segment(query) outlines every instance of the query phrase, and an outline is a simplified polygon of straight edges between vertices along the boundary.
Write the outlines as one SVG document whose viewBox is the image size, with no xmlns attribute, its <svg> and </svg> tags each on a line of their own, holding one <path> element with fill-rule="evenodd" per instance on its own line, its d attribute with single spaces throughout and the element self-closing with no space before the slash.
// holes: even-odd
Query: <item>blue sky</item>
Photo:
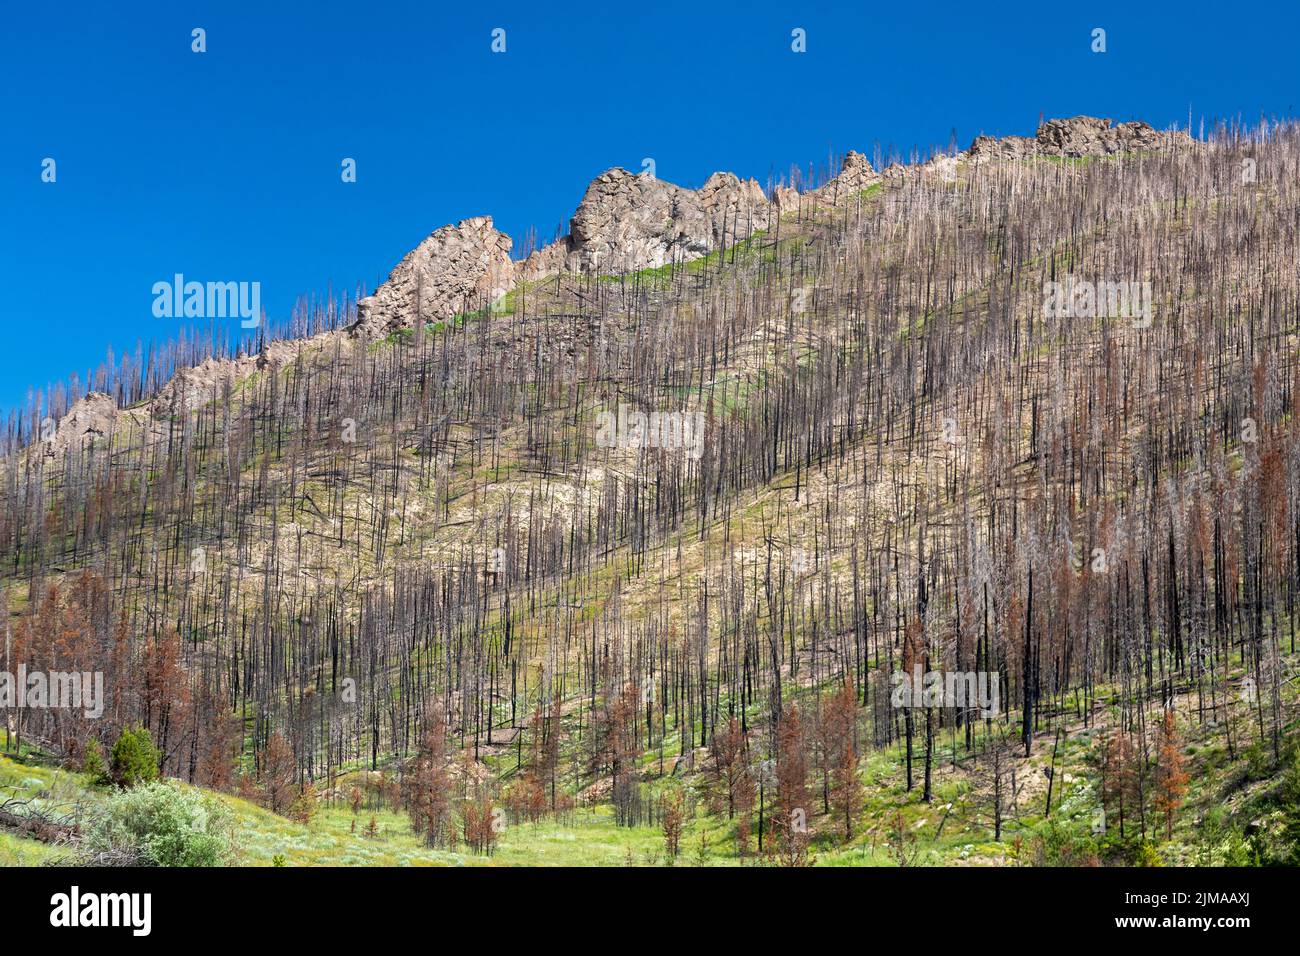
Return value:
<svg viewBox="0 0 1300 956">
<path fill-rule="evenodd" d="M 1167 125 L 1225 117 L 1290 116 L 1294 111 L 1300 13 L 1294 5 L 1174 4 L 835 4 L 755 0 L 739 5 L 666 2 L 557 4 L 332 2 L 152 2 L 39 4 L 0 0 L 0 315 L 7 347 L 0 349 L 0 412 L 24 401 L 28 390 L 94 367 L 111 346 L 117 354 L 174 336 L 183 320 L 154 317 L 152 285 L 178 272 L 203 281 L 259 281 L 267 313 L 283 319 L 298 296 L 375 284 L 419 240 L 442 224 L 486 213 L 520 245 L 529 226 L 546 238 L 571 214 L 589 179 L 614 164 L 637 170 L 652 156 L 660 179 L 696 186 L 717 168 L 760 179 L 855 148 L 967 145 L 977 133 L 1031 134 L 1039 118 L 1086 113 Z M 1107 53 L 1090 52 L 1094 27 L 1106 29 Z M 344 156 L 357 160 L 357 182 L 340 181 Z M 793 28 L 806 29 L 807 53 L 791 52 Z M 190 51 L 194 27 L 206 29 L 207 52 Z M 493 54 L 491 31 L 506 29 L 506 53 Z M 40 181 L 45 157 L 57 162 L 57 182 Z"/>
</svg>

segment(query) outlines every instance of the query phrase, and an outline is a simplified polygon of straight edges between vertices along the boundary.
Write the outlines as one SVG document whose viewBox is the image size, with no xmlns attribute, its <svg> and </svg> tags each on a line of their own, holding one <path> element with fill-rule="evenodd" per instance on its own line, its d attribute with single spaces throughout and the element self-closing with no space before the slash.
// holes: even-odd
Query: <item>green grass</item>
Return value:
<svg viewBox="0 0 1300 956">
<path fill-rule="evenodd" d="M 1090 164 L 1100 157 L 1089 155 L 1077 157 L 1046 155 L 1040 155 L 1033 158 L 1037 160 L 1063 166 L 1083 167 Z"/>
<path fill-rule="evenodd" d="M 1040 733 L 1030 759 L 1014 758 L 1018 779 L 1037 783 L 1006 809 L 1002 841 L 994 841 L 986 785 L 958 743 L 954 770 L 952 743 L 946 730 L 935 737 L 934 796 L 929 804 L 921 799 L 923 740 L 916 741 L 913 790 L 906 790 L 902 743 L 867 752 L 858 766 L 865 797 L 850 840 L 844 841 L 840 818 L 822 813 L 820 777 L 810 773 L 810 853 L 813 864 L 831 866 L 898 866 L 892 841 L 900 818 L 912 865 L 1028 865 L 1039 847 L 1095 853 L 1108 862 L 1131 861 L 1139 850 L 1136 834 L 1096 836 L 1090 831 L 1099 804 L 1095 752 L 1097 733 L 1074 723 L 1063 737 L 1057 760 L 1051 815 L 1047 816 L 1043 770 L 1051 760 L 1052 734 Z M 538 823 L 509 823 L 490 857 L 464 847 L 430 848 L 412 830 L 404 812 L 363 807 L 355 817 L 341 802 L 323 803 L 308 826 L 294 822 L 230 794 L 216 794 L 235 814 L 241 865 L 332 866 L 520 865 L 539 866 L 647 866 L 667 863 L 662 834 L 657 826 L 618 827 L 609 804 L 582 807 Z M 1164 841 L 1157 821 L 1148 819 L 1157 857 L 1166 864 L 1195 864 L 1201 857 L 1200 820 L 1218 806 L 1238 824 L 1274 814 L 1269 755 L 1244 737 L 1230 758 L 1222 738 L 1189 725 L 1184 748 L 1191 783 L 1171 841 Z M 25 752 L 20 756 L 0 755 L 0 796 L 31 799 L 62 812 L 88 812 L 110 792 L 90 785 L 83 775 L 58 768 L 36 753 Z M 739 865 L 732 821 L 705 814 L 703 762 L 697 761 L 697 771 L 682 781 L 698 795 L 697 813 L 686 821 L 677 865 Z M 0 830 L 0 865 L 27 866 L 67 859 L 70 851 Z M 641 768 L 649 802 L 665 785 L 679 786 L 677 779 L 658 777 L 657 749 L 646 753 Z M 1239 716 L 1238 733 L 1248 731 L 1249 718 Z M 665 754 L 676 756 L 676 741 L 666 741 Z M 377 835 L 364 835 L 373 816 Z"/>
<path fill-rule="evenodd" d="M 356 833 L 352 832 L 353 815 L 347 807 L 324 808 L 307 827 L 278 818 L 261 809 L 238 801 L 236 810 L 245 839 L 245 864 L 270 866 L 275 855 L 282 855 L 286 866 L 333 865 L 402 866 L 443 865 L 622 866 L 631 860 L 642 865 L 664 855 L 662 833 L 651 827 L 617 827 L 608 806 L 574 810 L 561 821 L 549 820 L 507 825 L 491 857 L 477 854 L 462 846 L 452 849 L 429 848 L 411 829 L 407 816 L 390 810 L 364 810 L 356 818 Z M 378 832 L 374 838 L 363 835 L 367 824 L 373 815 Z"/>
</svg>

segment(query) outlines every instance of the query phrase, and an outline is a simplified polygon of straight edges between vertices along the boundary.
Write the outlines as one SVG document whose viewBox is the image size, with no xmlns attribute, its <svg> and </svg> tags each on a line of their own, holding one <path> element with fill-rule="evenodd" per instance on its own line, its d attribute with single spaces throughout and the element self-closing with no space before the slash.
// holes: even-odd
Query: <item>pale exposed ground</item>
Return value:
<svg viewBox="0 0 1300 956">
<path fill-rule="evenodd" d="M 803 474 L 799 501 L 794 499 L 792 471 L 740 501 L 727 529 L 715 519 L 702 538 L 685 528 L 656 553 L 644 577 L 619 580 L 622 608 L 634 616 L 666 606 L 670 622 L 692 606 L 703 575 L 729 563 L 742 567 L 767 560 L 766 537 L 790 560 L 815 528 L 817 510 L 834 494 L 835 468 L 851 475 L 875 474 L 871 495 L 843 494 L 836 499 L 836 532 L 842 540 L 876 541 L 888 525 L 907 522 L 916 501 L 953 469 L 977 471 L 988 451 L 987 436 L 971 434 L 961 427 L 962 410 L 938 406 L 919 409 L 926 429 L 925 455 L 908 454 L 899 437 L 886 447 L 878 468 L 867 440 L 852 448 L 849 462 Z M 441 567 L 459 563 L 468 552 L 485 556 L 505 514 L 521 529 L 532 517 L 529 501 L 541 515 L 581 517 L 602 495 L 608 480 L 631 478 L 639 451 L 607 448 L 580 470 L 557 476 L 509 469 L 520 462 L 510 451 L 522 444 L 523 425 L 513 425 L 498 433 L 506 474 L 498 478 L 484 465 L 473 475 L 464 454 L 476 438 L 470 426 L 458 426 L 435 467 L 459 493 L 446 515 L 404 475 L 398 500 L 389 503 L 388 516 L 402 525 L 394 560 Z M 293 369 L 295 362 L 357 361 L 365 344 L 336 331 L 297 342 L 274 342 L 265 354 L 226 362 L 210 361 L 186 371 L 150 402 L 120 411 L 107 427 L 98 409 L 96 444 L 112 432 L 114 445 L 164 442 L 174 417 L 219 395 L 237 410 L 242 396 L 257 377 Z M 381 584 L 385 575 L 352 545 L 359 524 L 364 531 L 380 503 L 359 486 L 347 492 L 341 514 L 320 515 L 306 506 L 281 508 L 275 563 L 292 571 L 285 580 L 287 598 L 306 599 L 320 583 L 342 582 L 352 589 Z M 793 338 L 787 337 L 787 320 L 775 316 L 751 329 L 718 379 L 724 384 L 751 382 L 822 343 L 830 333 L 797 327 Z M 269 565 L 269 515 L 260 516 L 261 531 L 242 557 L 227 549 L 205 549 L 209 572 L 240 563 L 246 588 L 260 588 L 259 576 Z M 546 322 L 545 309 L 568 310 L 581 285 L 559 282 L 554 293 L 543 282 L 530 288 L 532 321 Z M 816 599 L 824 585 L 842 586 L 843 548 L 821 557 L 818 572 L 796 575 L 806 599 Z M 939 179 L 955 190 L 963 182 L 967 165 L 956 157 L 940 157 L 913 175 Z M 1057 357 L 1044 355 L 1026 388 L 1050 395 L 1061 374 Z M 1068 362 L 1085 367 L 1104 345 L 1098 334 L 1074 340 Z M 975 369 L 967 390 L 996 394 L 1001 385 L 998 368 Z M 1039 308 L 1041 292 L 1030 276 L 1013 306 L 1028 318 Z M 1141 330 L 1112 328 L 1112 345 L 1120 350 L 1144 348 Z M 833 269 L 809 283 L 812 294 L 836 294 L 844 278 Z M 891 201 L 888 192 L 906 187 L 907 179 L 876 176 L 862 180 L 868 185 L 883 181 L 885 191 L 870 201 Z M 1028 461 L 1015 471 L 1004 494 L 1018 494 L 1017 485 L 1033 481 L 1034 465 Z M 1146 404 L 1162 400 L 1159 384 L 1149 378 L 1139 399 Z M 508 328 L 518 317 L 506 311 L 481 320 Z M 950 415 L 956 427 L 955 439 L 948 441 L 937 426 Z M 587 409 L 593 431 L 595 414 L 615 404 L 594 400 Z M 930 522 L 940 524 L 956 519 L 953 513 L 931 512 Z M 1105 237 L 1092 237 L 1093 254 L 1105 255 Z M 1261 278 L 1248 273 L 1239 278 L 1241 292 Z M 782 222 L 788 236 L 798 230 L 794 213 Z M 602 321 L 616 329 L 629 320 L 613 314 Z M 1129 437 L 1120 434 L 1116 448 L 1122 450 Z M 71 440 L 61 433 L 61 455 Z M 608 556 L 608 567 L 619 562 L 618 554 Z M 849 249 L 837 266 L 853 258 Z M 1184 309 L 1203 304 L 1187 299 Z M 341 523 L 345 545 L 337 544 Z"/>
</svg>

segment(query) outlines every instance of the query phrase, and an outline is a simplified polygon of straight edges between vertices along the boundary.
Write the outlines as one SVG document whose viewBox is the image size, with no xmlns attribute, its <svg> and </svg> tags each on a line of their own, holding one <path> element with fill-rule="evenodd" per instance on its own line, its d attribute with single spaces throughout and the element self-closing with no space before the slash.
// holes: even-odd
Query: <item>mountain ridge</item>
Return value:
<svg viewBox="0 0 1300 956">
<path fill-rule="evenodd" d="M 1082 115 L 1042 122 L 1035 137 L 978 135 L 966 151 L 910 165 L 893 164 L 878 172 L 861 152 L 848 150 L 835 177 L 806 192 L 778 184 L 769 198 L 754 179 L 741 181 L 733 172 L 714 172 L 697 191 L 615 166 L 592 178 L 570 222 L 570 232 L 519 261 L 510 259 L 514 239 L 494 228 L 492 215 L 478 215 L 438 227 L 405 255 L 375 292 L 358 300 L 356 319 L 343 330 L 347 337 L 369 343 L 424 322 L 445 320 L 497 300 L 522 283 L 537 282 L 566 272 L 623 274 L 693 262 L 766 229 L 781 216 L 809 203 L 835 207 L 856 201 L 863 191 L 882 182 L 936 174 L 948 180 L 963 162 L 1023 161 L 1039 157 L 1078 158 L 1107 156 L 1128 150 L 1189 149 L 1196 142 L 1184 131 L 1160 132 L 1141 120 L 1115 124 L 1108 119 Z M 155 419 L 196 407 L 256 371 L 288 367 L 303 347 L 332 348 L 341 333 L 332 331 L 305 338 L 267 341 L 258 353 L 231 358 L 213 358 L 180 371 L 156 393 L 149 407 Z M 95 427 L 84 431 L 95 441 L 111 431 L 118 412 L 105 409 L 103 392 L 93 394 Z M 66 425 L 75 429 L 88 410 L 71 410 L 55 422 L 55 435 Z M 69 446 L 67 439 L 47 443 L 47 454 L 60 457 Z"/>
</svg>

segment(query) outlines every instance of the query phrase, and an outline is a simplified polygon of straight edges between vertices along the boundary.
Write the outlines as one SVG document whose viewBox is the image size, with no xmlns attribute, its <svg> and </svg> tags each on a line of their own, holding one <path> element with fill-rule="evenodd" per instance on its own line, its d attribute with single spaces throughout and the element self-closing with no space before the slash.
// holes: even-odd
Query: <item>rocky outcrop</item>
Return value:
<svg viewBox="0 0 1300 956">
<path fill-rule="evenodd" d="M 863 190 L 881 181 L 881 177 L 862 153 L 850 150 L 845 156 L 838 174 L 813 192 L 814 196 L 821 201 L 836 204 L 856 200 Z"/>
<path fill-rule="evenodd" d="M 1018 136 L 1011 136 L 1000 138 L 984 135 L 980 135 L 974 140 L 966 155 L 973 159 L 1023 160 L 1037 155 L 1038 145 L 1035 139 Z"/>
<path fill-rule="evenodd" d="M 533 281 L 560 272 L 589 273 L 624 273 L 697 259 L 770 226 L 774 219 L 810 203 L 837 205 L 856 201 L 864 191 L 883 180 L 898 181 L 928 177 L 955 182 L 961 164 L 968 161 L 1019 160 L 1037 156 L 1078 157 L 1183 145 L 1192 142 L 1185 133 L 1160 133 L 1142 121 L 1112 125 L 1110 120 L 1081 116 L 1047 121 L 1040 126 L 1035 138 L 979 136 L 965 154 L 936 156 L 927 163 L 905 166 L 894 164 L 880 174 L 860 151 L 847 152 L 837 175 L 815 190 L 802 194 L 788 187 L 776 187 L 770 201 L 754 180 L 742 181 L 730 173 L 716 173 L 697 191 L 615 167 L 592 181 L 571 221 L 569 234 L 517 264 L 515 278 Z"/>
<path fill-rule="evenodd" d="M 418 318 L 426 322 L 445 320 L 498 298 L 513 286 L 515 265 L 510 258 L 511 238 L 495 229 L 491 217 L 477 217 L 437 229 L 401 260 L 374 294 L 357 302 L 358 318 L 345 332 L 325 332 L 307 339 L 272 341 L 256 354 L 230 358 L 210 358 L 193 367 L 180 370 L 156 393 L 149 406 L 153 418 L 164 418 L 200 408 L 255 372 L 281 369 L 294 362 L 305 347 L 326 348 L 338 337 L 364 341 L 377 340 L 398 329 L 413 327 Z"/>
<path fill-rule="evenodd" d="M 1040 156 L 1076 158 L 1087 156 L 1102 156 L 1131 151 L 1148 151 L 1163 148 L 1191 146 L 1192 139 L 1184 132 L 1160 132 L 1144 122 L 1136 121 L 1113 125 L 1110 119 L 1082 116 L 1066 119 L 1051 119 L 1041 124 L 1034 139 L 1019 137 L 996 138 L 988 136 L 977 136 L 966 155 L 975 160 L 1017 160 Z"/>
<path fill-rule="evenodd" d="M 561 271 L 580 272 L 631 272 L 700 258 L 717 249 L 746 238 L 769 225 L 776 211 L 755 180 L 742 181 L 732 173 L 714 173 L 697 191 L 683 188 L 643 173 L 638 175 L 617 167 L 603 173 L 590 184 L 571 221 L 569 235 L 529 257 L 519 268 L 518 277 L 533 280 Z"/>
<path fill-rule="evenodd" d="M 512 239 L 494 228 L 492 218 L 484 216 L 464 220 L 454 226 L 448 225 L 435 231 L 404 257 L 374 294 L 358 301 L 358 320 L 349 330 L 355 337 L 378 338 L 396 329 L 413 327 L 417 321 L 429 322 L 447 319 L 482 306 L 509 291 L 515 279 L 515 267 L 510 258 Z"/>
<path fill-rule="evenodd" d="M 516 279 L 522 281 L 533 281 L 565 271 L 568 265 L 569 257 L 573 250 L 573 243 L 570 236 L 564 235 L 553 242 L 534 252 L 525 259 L 516 264 Z"/>
<path fill-rule="evenodd" d="M 197 409 L 214 399 L 221 397 L 227 386 L 232 387 L 255 372 L 282 368 L 292 363 L 307 343 L 315 343 L 335 333 L 323 333 L 310 339 L 278 340 L 267 343 L 260 353 L 232 358 L 209 358 L 195 366 L 179 370 L 154 396 L 149 405 L 151 416 L 162 418 Z"/>
<path fill-rule="evenodd" d="M 731 172 L 714 172 L 694 194 L 712 241 L 710 251 L 716 250 L 724 242 L 728 244 L 748 237 L 758 230 L 768 228 L 772 217 L 771 205 L 759 183 L 752 179 L 743 181 Z M 680 191 L 689 195 L 689 189 Z"/>
<path fill-rule="evenodd" d="M 786 186 L 777 186 L 773 189 L 772 202 L 778 215 L 782 215 L 799 210 L 801 203 L 801 195 L 796 189 Z"/>
<path fill-rule="evenodd" d="M 1166 138 L 1144 122 L 1126 122 L 1113 127 L 1110 119 L 1081 116 L 1068 119 L 1052 119 L 1039 126 L 1036 138 L 1039 150 L 1046 154 L 1067 157 L 1095 156 L 1135 150 L 1146 150 L 1158 148 Z"/>
<path fill-rule="evenodd" d="M 111 396 L 101 392 L 89 392 L 72 406 L 64 416 L 58 420 L 51 434 L 44 436 L 44 450 L 47 457 L 56 459 L 64 457 L 70 449 L 85 450 L 96 445 L 105 445 L 113 431 L 118 411 L 115 403 Z"/>
</svg>

